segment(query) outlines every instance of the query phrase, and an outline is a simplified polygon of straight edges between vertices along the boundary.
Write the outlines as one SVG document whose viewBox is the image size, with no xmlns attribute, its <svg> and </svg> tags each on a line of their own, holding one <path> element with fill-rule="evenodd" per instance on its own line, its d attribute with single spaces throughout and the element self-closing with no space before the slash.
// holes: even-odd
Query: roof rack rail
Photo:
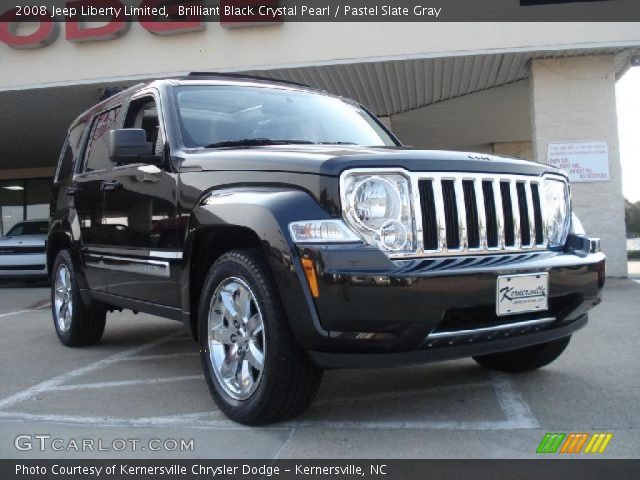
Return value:
<svg viewBox="0 0 640 480">
<path fill-rule="evenodd" d="M 260 81 L 273 82 L 311 88 L 309 85 L 297 82 L 287 80 L 277 79 L 252 75 L 237 73 L 204 72 L 191 72 L 184 78 L 229 78 L 253 80 Z"/>
</svg>

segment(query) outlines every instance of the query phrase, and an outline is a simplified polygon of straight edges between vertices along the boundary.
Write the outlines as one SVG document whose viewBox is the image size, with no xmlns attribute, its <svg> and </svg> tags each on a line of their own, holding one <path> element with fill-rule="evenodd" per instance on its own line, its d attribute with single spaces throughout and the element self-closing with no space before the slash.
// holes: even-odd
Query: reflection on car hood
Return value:
<svg viewBox="0 0 640 480">
<path fill-rule="evenodd" d="M 404 147 L 375 147 L 328 145 L 280 145 L 251 147 L 204 149 L 185 152 L 186 157 L 181 166 L 182 172 L 195 171 L 282 171 L 337 176 L 345 169 L 362 167 L 381 168 L 401 168 L 411 171 L 453 171 L 540 175 L 546 172 L 560 173 L 555 168 L 522 159 L 479 153 L 450 151 L 420 150 Z"/>
<path fill-rule="evenodd" d="M 43 235 L 29 235 L 10 237 L 0 237 L 0 247 L 4 247 L 19 246 L 27 247 L 31 246 L 36 247 L 44 247 L 48 235 L 41 234 Z"/>
</svg>

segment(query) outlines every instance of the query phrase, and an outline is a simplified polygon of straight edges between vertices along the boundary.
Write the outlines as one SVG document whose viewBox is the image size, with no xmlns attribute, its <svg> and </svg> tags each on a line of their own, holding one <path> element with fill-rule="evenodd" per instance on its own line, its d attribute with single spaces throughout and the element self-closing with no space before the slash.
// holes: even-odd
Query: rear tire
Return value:
<svg viewBox="0 0 640 480">
<path fill-rule="evenodd" d="M 313 363 L 306 352 L 294 339 L 270 269 L 264 254 L 259 249 L 242 249 L 223 254 L 212 266 L 204 282 L 198 313 L 202 364 L 209 389 L 219 409 L 232 420 L 248 425 L 261 425 L 290 419 L 305 411 L 315 398 L 322 379 L 322 370 Z"/>
<path fill-rule="evenodd" d="M 54 326 L 59 339 L 62 344 L 71 347 L 77 347 L 95 344 L 101 340 L 104 330 L 106 319 L 106 308 L 101 305 L 88 306 L 83 303 L 78 285 L 72 258 L 69 250 L 62 250 L 57 254 L 52 271 L 51 292 L 51 303 Z"/>
<path fill-rule="evenodd" d="M 541 344 L 510 351 L 473 357 L 476 362 L 488 369 L 514 373 L 532 370 L 546 366 L 558 358 L 563 352 L 569 344 L 571 336 Z"/>
</svg>

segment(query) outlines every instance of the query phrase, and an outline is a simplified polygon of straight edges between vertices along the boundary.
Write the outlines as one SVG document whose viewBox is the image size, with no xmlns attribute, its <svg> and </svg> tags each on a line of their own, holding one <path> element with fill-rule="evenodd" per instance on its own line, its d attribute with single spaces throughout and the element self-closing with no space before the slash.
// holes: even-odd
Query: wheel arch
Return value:
<svg viewBox="0 0 640 480">
<path fill-rule="evenodd" d="M 78 267 L 76 272 L 81 288 L 87 287 L 82 270 L 81 256 L 72 235 L 69 229 L 62 228 L 62 225 L 54 225 L 50 231 L 47 239 L 46 250 L 46 257 L 49 280 L 51 280 L 53 273 L 53 267 L 57 256 L 59 252 L 66 249 L 70 251 L 73 262 Z"/>
<path fill-rule="evenodd" d="M 192 211 L 189 223 L 189 232 L 185 242 L 182 299 L 184 314 L 183 321 L 194 337 L 197 338 L 197 313 L 201 290 L 205 278 L 212 265 L 222 254 L 235 249 L 251 247 L 258 248 L 265 254 L 295 337 L 303 345 L 310 347 L 320 338 L 325 339 L 328 334 L 321 326 L 299 262 L 297 250 L 289 237 L 288 224 L 296 220 L 313 218 L 318 219 L 327 218 L 329 214 L 321 208 L 313 197 L 304 191 L 275 188 L 250 189 L 246 188 L 234 188 L 223 192 L 217 191 L 204 197 Z"/>
</svg>

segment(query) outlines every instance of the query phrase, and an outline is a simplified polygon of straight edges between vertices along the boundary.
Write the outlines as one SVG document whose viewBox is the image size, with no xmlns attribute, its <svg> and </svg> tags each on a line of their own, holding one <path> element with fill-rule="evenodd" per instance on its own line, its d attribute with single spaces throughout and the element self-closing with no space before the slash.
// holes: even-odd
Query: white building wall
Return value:
<svg viewBox="0 0 640 480">
<path fill-rule="evenodd" d="M 607 274 L 611 276 L 627 276 L 627 266 L 624 215 L 616 108 L 614 59 L 613 55 L 559 59 L 536 60 L 532 63 L 531 72 L 532 127 L 533 131 L 534 157 L 538 162 L 547 163 L 547 148 L 550 143 L 562 143 L 576 141 L 607 141 L 609 146 L 610 182 L 573 183 L 572 194 L 574 208 L 590 236 L 601 238 L 603 251 L 607 254 Z"/>
<path fill-rule="evenodd" d="M 58 39 L 49 46 L 32 50 L 16 50 L 0 42 L 0 67 L 4 67 L 0 76 L 0 89 L 63 83 L 76 83 L 170 74 L 198 70 L 239 71 L 277 67 L 314 65 L 396 59 L 439 57 L 493 53 L 640 45 L 640 23 L 481 23 L 422 23 L 394 22 L 378 23 L 362 22 L 314 23 L 292 22 L 266 27 L 226 29 L 215 23 L 208 23 L 204 31 L 165 36 L 151 34 L 134 21 L 126 34 L 113 40 L 76 44 L 65 40 L 63 25 Z"/>
</svg>

